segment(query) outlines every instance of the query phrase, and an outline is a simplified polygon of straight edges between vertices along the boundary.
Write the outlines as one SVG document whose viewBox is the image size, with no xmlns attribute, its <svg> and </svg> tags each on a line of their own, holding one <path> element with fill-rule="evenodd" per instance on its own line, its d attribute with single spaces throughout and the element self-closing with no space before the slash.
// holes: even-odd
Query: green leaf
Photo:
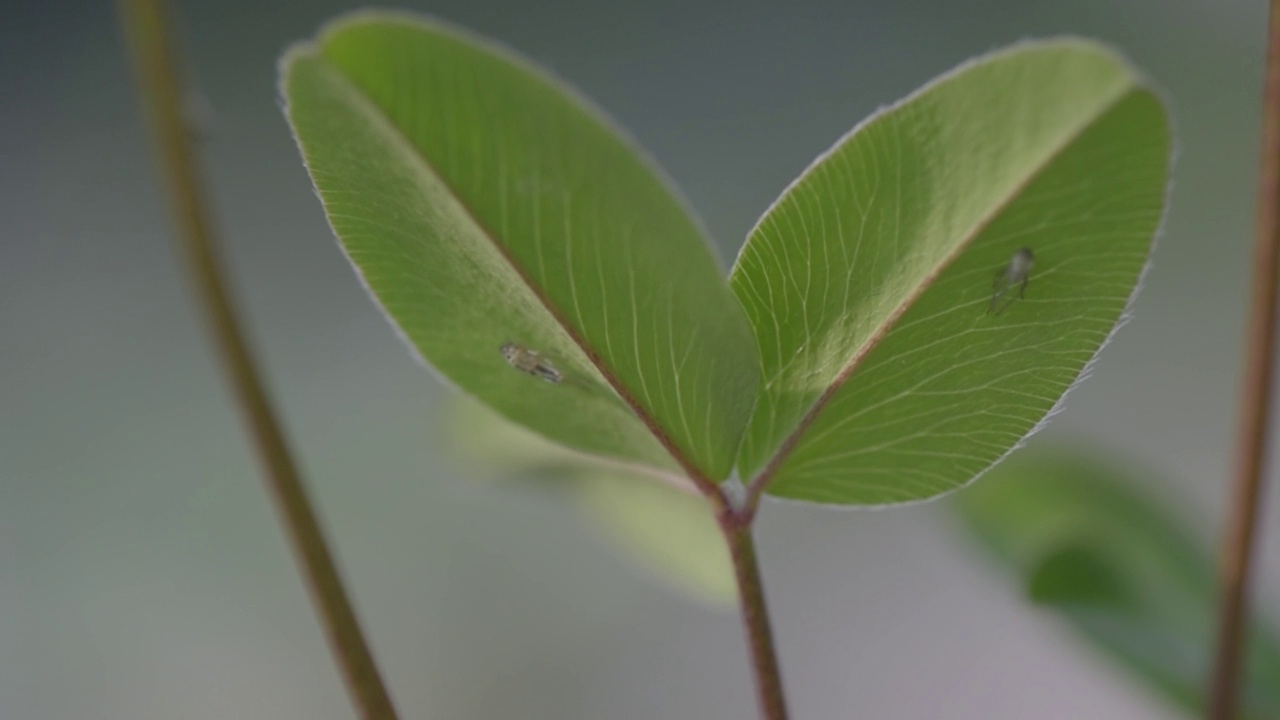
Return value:
<svg viewBox="0 0 1280 720">
<path fill-rule="evenodd" d="M 627 559 L 665 584 L 712 605 L 721 606 L 736 602 L 736 586 L 728 551 L 707 502 L 697 494 L 686 478 L 581 455 L 552 443 L 508 421 L 477 402 L 463 399 L 455 406 L 450 427 L 454 429 L 451 446 L 478 466 L 504 475 L 539 478 L 566 492 L 587 518 L 620 549 Z"/>
<path fill-rule="evenodd" d="M 281 61 L 281 88 L 290 122 L 335 234 L 379 304 L 421 356 L 461 389 L 544 436 L 589 453 L 665 468 L 678 464 L 716 480 L 728 475 L 754 399 L 758 373 L 750 332 L 698 224 L 654 166 L 597 111 L 559 82 L 512 53 L 458 29 L 408 15 L 365 12 L 329 25 L 314 42 L 294 46 Z M 563 380 L 551 383 L 512 368 L 499 349 L 509 342 L 541 355 L 526 367 L 552 367 Z"/>
<path fill-rule="evenodd" d="M 1135 290 L 1163 211 L 1172 140 L 1160 101 L 1126 63 L 1091 41 L 1067 39 L 1025 44 L 967 63 L 864 122 L 811 165 L 761 218 L 740 256 L 729 280 L 754 327 L 763 363 L 761 396 L 740 452 L 739 469 L 745 478 L 764 470 L 770 494 L 822 503 L 872 505 L 924 499 L 961 486 L 997 461 L 1040 424 L 1110 336 Z M 991 313 L 994 283 L 1021 247 L 1035 253 L 1024 299 L 1014 286 Z"/>
<path fill-rule="evenodd" d="M 1217 606 L 1214 571 L 1207 551 L 1176 521 L 1138 492 L 1124 467 L 1102 460 L 1090 460 L 1070 452 L 1052 449 L 1022 452 L 993 469 L 982 482 L 955 498 L 967 527 L 989 554 L 1021 580 L 1030 599 L 1062 616 L 1077 631 L 1177 705 L 1191 712 L 1200 709 L 1209 670 Z M 1280 718 L 1280 637 L 1263 618 L 1254 622 L 1250 639 L 1244 718 Z"/>
<path fill-rule="evenodd" d="M 1112 608 L 1126 606 L 1129 597 L 1123 576 L 1106 559 L 1105 552 L 1078 544 L 1068 544 L 1047 554 L 1030 573 L 1027 583 L 1027 592 L 1030 599 L 1039 604 L 1050 605 Z"/>
</svg>

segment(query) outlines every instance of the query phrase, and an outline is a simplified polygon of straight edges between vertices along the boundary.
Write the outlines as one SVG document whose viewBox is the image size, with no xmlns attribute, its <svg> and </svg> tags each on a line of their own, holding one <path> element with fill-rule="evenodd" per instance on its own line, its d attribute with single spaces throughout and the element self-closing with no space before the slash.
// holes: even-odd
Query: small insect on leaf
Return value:
<svg viewBox="0 0 1280 720">
<path fill-rule="evenodd" d="M 1031 270 L 1034 264 L 1034 252 L 1029 248 L 1024 247 L 1017 250 L 1007 265 L 997 272 L 993 286 L 993 293 L 988 310 L 988 314 L 1000 315 L 1014 301 L 1015 297 L 1010 297 L 1003 304 L 999 304 L 1015 286 L 1019 289 L 1016 298 L 1024 298 Z"/>
<path fill-rule="evenodd" d="M 552 383 L 558 383 L 562 381 L 563 377 L 561 373 L 538 353 L 515 343 L 508 342 L 501 346 L 501 353 L 508 363 L 514 368 Z"/>
</svg>

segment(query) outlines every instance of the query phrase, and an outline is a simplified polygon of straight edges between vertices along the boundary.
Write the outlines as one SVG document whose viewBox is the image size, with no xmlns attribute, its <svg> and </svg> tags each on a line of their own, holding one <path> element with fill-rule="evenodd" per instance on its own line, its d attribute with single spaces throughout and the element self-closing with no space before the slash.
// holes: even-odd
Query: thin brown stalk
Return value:
<svg viewBox="0 0 1280 720">
<path fill-rule="evenodd" d="M 1258 515 L 1261 503 L 1274 380 L 1277 289 L 1277 277 L 1280 272 L 1280 0 L 1272 0 L 1270 7 L 1258 190 L 1258 202 L 1253 263 L 1252 293 L 1244 389 L 1240 418 L 1233 500 L 1227 526 L 1221 566 L 1221 595 L 1218 642 L 1206 713 L 1208 720 L 1232 720 L 1236 718 L 1244 641 L 1248 620 L 1248 600 Z"/>
<path fill-rule="evenodd" d="M 218 255 L 191 133 L 182 113 L 184 90 L 167 27 L 163 0 L 118 0 L 118 9 L 133 57 L 136 76 L 155 139 L 155 151 L 179 227 L 183 253 L 194 288 L 265 471 L 266 480 L 301 565 L 313 599 L 356 708 L 364 720 L 394 720 L 396 714 L 347 596 L 305 489 L 237 321 Z"/>
<path fill-rule="evenodd" d="M 752 520 L 748 517 L 725 511 L 719 515 L 720 526 L 728 544 L 738 586 L 742 619 L 751 656 L 758 704 L 762 720 L 786 720 L 788 716 L 781 673 L 774 644 L 769 614 L 752 535 Z"/>
</svg>

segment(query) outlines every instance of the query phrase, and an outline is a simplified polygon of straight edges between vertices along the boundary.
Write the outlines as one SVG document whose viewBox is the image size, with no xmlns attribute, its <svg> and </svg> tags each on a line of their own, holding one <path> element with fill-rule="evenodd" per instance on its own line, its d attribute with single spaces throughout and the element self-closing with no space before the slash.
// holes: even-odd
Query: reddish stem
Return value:
<svg viewBox="0 0 1280 720">
<path fill-rule="evenodd" d="M 1233 500 L 1227 527 L 1220 577 L 1222 590 L 1218 643 L 1206 716 L 1211 720 L 1233 720 L 1236 716 L 1245 632 L 1248 618 L 1248 597 L 1258 514 L 1261 503 L 1275 360 L 1277 277 L 1280 272 L 1280 0 L 1272 0 L 1270 7 L 1258 190 L 1257 220 L 1253 262 L 1252 295 L 1244 392 L 1241 408 Z"/>
<path fill-rule="evenodd" d="M 162 178 L 169 191 L 192 284 L 250 434 L 256 446 L 268 486 L 275 499 L 285 531 L 289 537 L 354 704 L 364 720 L 395 720 L 396 712 L 370 652 L 313 509 L 236 315 L 220 262 L 198 162 L 182 110 L 183 87 L 167 25 L 163 0 L 119 0 L 118 7 L 132 55 L 140 90 L 151 121 Z"/>
<path fill-rule="evenodd" d="M 742 620 L 752 659 L 757 698 L 762 720 L 786 720 L 788 716 L 781 674 L 774 643 L 765 594 L 752 534 L 752 516 L 726 510 L 718 513 L 719 523 L 729 547 L 739 591 Z"/>
</svg>

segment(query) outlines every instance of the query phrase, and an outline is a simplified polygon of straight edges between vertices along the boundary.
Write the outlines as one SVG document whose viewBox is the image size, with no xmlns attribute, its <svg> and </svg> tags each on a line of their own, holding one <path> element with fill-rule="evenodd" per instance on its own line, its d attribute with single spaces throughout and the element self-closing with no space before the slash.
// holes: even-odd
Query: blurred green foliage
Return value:
<svg viewBox="0 0 1280 720">
<path fill-rule="evenodd" d="M 1209 554 L 1188 529 L 1140 487 L 1147 486 L 1127 464 L 1079 449 L 1040 448 L 1017 453 L 956 498 L 965 526 L 988 555 L 1019 584 L 1029 600 L 1063 618 L 1071 628 L 1133 672 L 1136 677 L 1190 714 L 1202 709 L 1210 667 L 1217 610 L 1215 573 Z M 1257 720 L 1280 717 L 1280 638 L 1267 618 L 1257 618 L 1249 635 L 1243 717 Z"/>
</svg>

